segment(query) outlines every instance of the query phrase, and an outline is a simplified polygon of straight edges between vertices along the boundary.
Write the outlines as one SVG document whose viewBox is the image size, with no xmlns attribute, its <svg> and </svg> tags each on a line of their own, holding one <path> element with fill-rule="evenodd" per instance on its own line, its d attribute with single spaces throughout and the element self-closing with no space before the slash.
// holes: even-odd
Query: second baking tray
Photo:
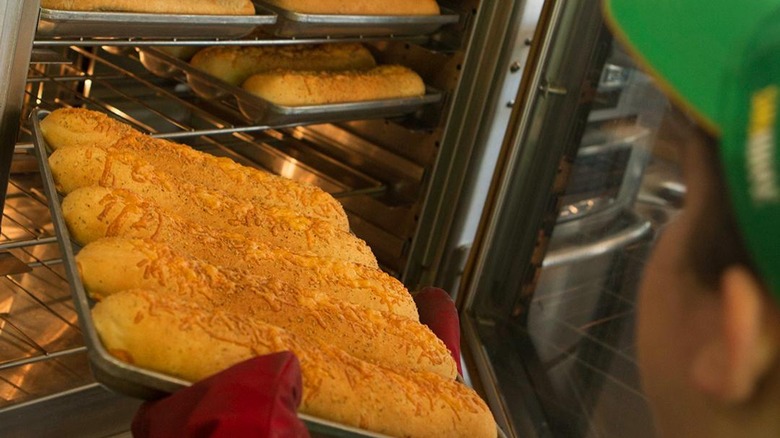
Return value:
<svg viewBox="0 0 780 438">
<path fill-rule="evenodd" d="M 277 16 L 266 10 L 259 10 L 256 15 L 201 15 L 155 14 L 112 12 L 92 12 L 45 9 L 41 9 L 37 31 L 38 37 L 80 37 L 131 38 L 239 38 L 249 34 L 259 27 L 276 24 Z"/>
<path fill-rule="evenodd" d="M 442 98 L 442 93 L 428 86 L 424 96 L 361 102 L 289 107 L 277 105 L 253 95 L 239 87 L 233 86 L 196 69 L 185 61 L 171 56 L 156 49 L 147 47 L 138 47 L 142 61 L 146 67 L 153 71 L 164 72 L 168 76 L 174 75 L 176 71 L 183 73 L 194 92 L 203 98 L 211 100 L 230 99 L 251 123 L 275 127 L 369 119 L 400 116 L 413 113 L 425 106 L 439 102 Z"/>
<path fill-rule="evenodd" d="M 457 23 L 461 17 L 451 11 L 443 8 L 440 15 L 400 16 L 312 14 L 301 13 L 281 8 L 259 0 L 254 2 L 258 10 L 265 10 L 278 16 L 277 22 L 269 28 L 274 35 L 285 37 L 342 36 L 398 36 L 427 35 L 435 32 L 445 25 Z"/>
<path fill-rule="evenodd" d="M 189 382 L 171 376 L 135 366 L 117 359 L 104 348 L 94 325 L 91 313 L 93 303 L 86 293 L 75 262 L 75 255 L 80 248 L 71 240 L 61 209 L 61 198 L 57 192 L 52 174 L 48 164 L 49 149 L 41 133 L 40 123 L 50 112 L 37 109 L 31 113 L 31 121 L 36 156 L 38 160 L 44 191 L 48 199 L 53 223 L 61 249 L 63 261 L 78 316 L 92 371 L 96 381 L 117 392 L 143 399 L 156 399 L 189 385 Z M 336 437 L 358 437 L 387 438 L 385 435 L 348 426 L 300 413 L 298 415 L 304 422 L 310 431 Z"/>
</svg>

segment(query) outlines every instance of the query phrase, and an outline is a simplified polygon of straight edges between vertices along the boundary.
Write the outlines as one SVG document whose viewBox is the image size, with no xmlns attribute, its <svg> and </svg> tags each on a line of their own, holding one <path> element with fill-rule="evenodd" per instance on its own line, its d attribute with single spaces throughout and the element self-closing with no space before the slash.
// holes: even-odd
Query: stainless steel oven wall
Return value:
<svg viewBox="0 0 780 438">
<path fill-rule="evenodd" d="M 21 117 L 21 107 L 24 94 L 24 84 L 31 55 L 40 0 L 0 0 L 0 7 L 0 74 L 0 211 L 2 211 L 7 189 L 6 181 L 8 181 Z"/>
<path fill-rule="evenodd" d="M 435 165 L 426 171 L 423 201 L 416 215 L 416 231 L 405 244 L 409 249 L 402 279 L 413 288 L 422 285 L 434 285 L 446 287 L 454 292 L 459 269 L 458 257 L 473 237 L 473 227 L 481 211 L 487 185 L 492 175 L 498 149 L 511 110 L 510 106 L 524 69 L 529 41 L 537 22 L 541 0 L 515 1 L 488 0 L 480 2 L 462 2 L 461 8 L 471 7 L 475 13 L 470 29 L 471 41 L 464 52 L 458 54 L 447 64 L 430 63 L 426 69 L 441 70 L 438 77 L 445 81 L 459 80 L 457 88 L 449 98 L 452 109 L 447 116 L 446 124 L 427 145 L 432 151 L 438 151 Z"/>
</svg>

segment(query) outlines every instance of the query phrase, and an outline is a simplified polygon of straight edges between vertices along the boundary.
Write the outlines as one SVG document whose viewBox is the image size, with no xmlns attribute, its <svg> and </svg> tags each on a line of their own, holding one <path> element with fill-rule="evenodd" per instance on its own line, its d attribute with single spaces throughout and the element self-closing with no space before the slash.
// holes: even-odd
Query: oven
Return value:
<svg viewBox="0 0 780 438">
<path fill-rule="evenodd" d="M 105 112 L 145 132 L 325 189 L 344 205 L 352 232 L 369 243 L 383 270 L 400 279 L 411 291 L 427 285 L 444 286 L 457 300 L 461 314 L 467 381 L 488 401 L 500 427 L 510 436 L 586 436 L 595 415 L 620 415 L 620 407 L 597 409 L 571 381 L 584 370 L 601 370 L 586 379 L 588 398 L 617 381 L 633 403 L 627 404 L 640 424 L 647 424 L 646 409 L 635 380 L 621 381 L 610 367 L 619 365 L 634 373 L 630 339 L 635 283 L 650 244 L 677 207 L 674 158 L 651 149 L 664 101 L 644 93 L 647 80 L 606 36 L 594 2 L 554 0 L 518 1 L 440 0 L 445 19 L 434 23 L 372 21 L 308 23 L 258 5 L 258 17 L 249 24 L 167 20 L 148 22 L 41 9 L 37 0 L 4 0 L 0 43 L 2 134 L 0 141 L 0 198 L 3 206 L 0 251 L 4 287 L 0 288 L 0 434 L 14 436 L 110 436 L 126 432 L 139 400 L 109 390 L 95 380 L 89 361 L 32 143 L 31 111 L 78 106 Z M 193 90 L 193 76 L 220 92 L 221 88 L 164 49 L 173 46 L 322 44 L 362 42 L 381 63 L 400 63 L 418 72 L 427 86 L 426 101 L 395 109 L 349 108 L 334 112 L 282 113 L 259 119 L 247 111 L 240 93 L 218 92 L 210 96 Z"/>
</svg>

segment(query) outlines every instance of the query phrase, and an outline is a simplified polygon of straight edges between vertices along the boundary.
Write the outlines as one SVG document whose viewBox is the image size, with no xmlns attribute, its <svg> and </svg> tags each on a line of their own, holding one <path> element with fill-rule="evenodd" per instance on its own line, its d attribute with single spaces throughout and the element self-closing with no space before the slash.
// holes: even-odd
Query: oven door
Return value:
<svg viewBox="0 0 780 438">
<path fill-rule="evenodd" d="M 470 380 L 486 394 L 501 426 L 513 436 L 620 437 L 651 437 L 654 431 L 637 378 L 633 332 L 637 283 L 652 243 L 676 210 L 674 200 L 658 196 L 663 187 L 678 187 L 679 176 L 675 156 L 652 148 L 667 102 L 610 37 L 603 24 L 597 2 L 546 1 L 534 41 L 529 70 L 522 83 L 472 251 L 458 289 L 466 360 Z"/>
</svg>

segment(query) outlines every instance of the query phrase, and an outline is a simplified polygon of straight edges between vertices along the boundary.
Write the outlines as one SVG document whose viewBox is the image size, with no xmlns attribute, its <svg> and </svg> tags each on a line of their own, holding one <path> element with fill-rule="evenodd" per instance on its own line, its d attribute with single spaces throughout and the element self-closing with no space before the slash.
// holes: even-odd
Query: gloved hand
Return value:
<svg viewBox="0 0 780 438">
<path fill-rule="evenodd" d="M 261 438 L 308 437 L 307 428 L 297 416 L 297 409 L 301 401 L 302 387 L 300 368 L 297 358 L 291 352 L 282 352 L 249 359 L 179 391 L 161 400 L 144 403 L 136 414 L 132 426 L 133 437 L 141 438 L 181 437 L 185 438 L 206 437 L 257 437 Z M 419 312 L 421 322 L 427 325 L 445 344 L 452 354 L 461 374 L 459 319 L 454 303 L 446 292 L 438 288 L 426 287 L 413 296 Z"/>
<path fill-rule="evenodd" d="M 451 353 L 457 365 L 458 373 L 462 376 L 462 367 L 460 357 L 460 330 L 458 313 L 454 302 L 446 291 L 442 289 L 433 287 L 425 287 L 413 296 L 419 314 L 420 322 L 427 325 L 444 343 Z"/>
<path fill-rule="evenodd" d="M 133 437 L 174 437 L 227 437 L 232 438 L 246 436 L 266 438 L 299 437 L 309 437 L 307 429 L 296 413 L 301 400 L 302 384 L 299 361 L 291 352 L 282 352 L 257 357 L 244 361 L 158 401 L 144 403 L 136 414 L 132 426 Z"/>
</svg>

